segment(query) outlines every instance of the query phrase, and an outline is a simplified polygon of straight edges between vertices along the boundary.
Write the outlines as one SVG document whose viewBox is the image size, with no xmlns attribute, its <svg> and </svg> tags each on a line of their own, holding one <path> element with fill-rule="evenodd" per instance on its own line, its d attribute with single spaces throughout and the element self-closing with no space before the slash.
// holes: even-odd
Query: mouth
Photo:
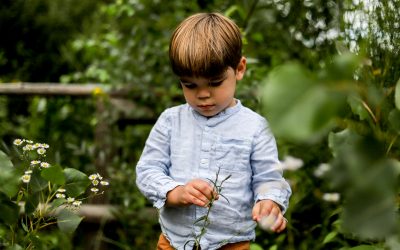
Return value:
<svg viewBox="0 0 400 250">
<path fill-rule="evenodd" d="M 202 110 L 206 110 L 204 111 L 209 110 L 210 110 L 214 108 L 216 106 L 214 105 L 198 105 L 197 107 Z"/>
</svg>

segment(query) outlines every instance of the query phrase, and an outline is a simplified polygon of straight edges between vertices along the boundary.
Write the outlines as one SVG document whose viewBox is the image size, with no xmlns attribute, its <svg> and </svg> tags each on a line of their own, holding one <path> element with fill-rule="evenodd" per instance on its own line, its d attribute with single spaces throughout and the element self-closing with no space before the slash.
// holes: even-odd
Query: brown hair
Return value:
<svg viewBox="0 0 400 250">
<path fill-rule="evenodd" d="M 169 48 L 169 56 L 173 72 L 179 76 L 215 77 L 221 75 L 229 66 L 236 70 L 242 56 L 242 43 L 240 29 L 233 21 L 219 13 L 199 13 L 188 17 L 177 27 L 172 36 Z"/>
</svg>

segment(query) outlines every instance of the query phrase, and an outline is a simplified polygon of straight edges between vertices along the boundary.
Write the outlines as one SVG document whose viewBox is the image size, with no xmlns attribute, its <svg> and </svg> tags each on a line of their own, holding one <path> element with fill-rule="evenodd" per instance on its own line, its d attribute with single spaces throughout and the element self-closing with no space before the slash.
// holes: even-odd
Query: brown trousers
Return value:
<svg viewBox="0 0 400 250">
<path fill-rule="evenodd" d="M 243 242 L 233 243 L 229 243 L 218 249 L 220 250 L 249 250 L 250 248 L 250 243 L 249 241 L 245 241 Z M 157 250 L 174 250 L 174 249 L 170 244 L 167 238 L 161 233 L 159 239 L 157 246 Z"/>
</svg>

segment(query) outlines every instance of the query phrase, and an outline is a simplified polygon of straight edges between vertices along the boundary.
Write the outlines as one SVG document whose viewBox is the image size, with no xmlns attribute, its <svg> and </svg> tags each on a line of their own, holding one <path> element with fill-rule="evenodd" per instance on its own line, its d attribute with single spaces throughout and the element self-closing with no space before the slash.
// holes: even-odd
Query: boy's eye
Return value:
<svg viewBox="0 0 400 250">
<path fill-rule="evenodd" d="M 182 85 L 189 89 L 193 89 L 197 87 L 197 85 L 196 84 L 188 83 L 183 83 L 182 81 Z"/>
<path fill-rule="evenodd" d="M 214 82 L 210 82 L 209 85 L 211 87 L 216 87 L 220 86 L 223 82 L 224 81 L 218 81 Z"/>
</svg>

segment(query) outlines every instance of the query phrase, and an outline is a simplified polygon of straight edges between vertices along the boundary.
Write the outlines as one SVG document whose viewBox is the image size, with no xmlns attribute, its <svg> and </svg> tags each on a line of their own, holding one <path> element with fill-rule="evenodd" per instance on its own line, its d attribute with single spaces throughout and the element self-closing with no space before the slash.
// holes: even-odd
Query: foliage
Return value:
<svg viewBox="0 0 400 250">
<path fill-rule="evenodd" d="M 312 145 L 322 143 L 329 147 L 330 153 L 322 162 L 316 162 L 313 166 L 323 163 L 328 164 L 323 172 L 326 190 L 333 190 L 340 193 L 342 198 L 335 213 L 326 218 L 332 217 L 335 227 L 328 231 L 321 245 L 316 245 L 313 249 L 319 248 L 328 243 L 332 246 L 343 246 L 342 239 L 346 239 L 348 247 L 355 244 L 354 240 L 363 240 L 374 246 L 373 249 L 383 248 L 398 249 L 399 243 L 398 198 L 398 176 L 400 168 L 398 135 L 399 131 L 398 109 L 396 105 L 397 99 L 396 95 L 398 72 L 392 69 L 392 65 L 397 65 L 397 49 L 390 48 L 391 43 L 398 44 L 398 38 L 394 37 L 383 46 L 376 46 L 376 41 L 381 39 L 381 32 L 391 32 L 374 22 L 380 29 L 371 32 L 366 39 L 373 47 L 366 45 L 358 47 L 358 55 L 343 53 L 332 58 L 319 69 L 312 72 L 298 63 L 287 63 L 273 70 L 264 81 L 263 98 L 264 112 L 270 119 L 271 126 L 277 137 L 302 144 Z M 385 6 L 388 16 L 393 10 L 383 3 L 380 7 L 372 8 L 376 16 L 380 17 Z M 298 207 L 296 203 L 291 209 L 293 215 Z M 295 192 L 298 186 L 293 185 Z M 377 65 L 384 68 L 376 69 Z M 297 185 L 303 185 L 299 180 Z M 382 70 L 386 75 L 382 76 Z"/>
<path fill-rule="evenodd" d="M 19 157 L 13 163 L 4 152 L 0 151 L 0 170 L 3 174 L 1 176 L 0 195 L 1 203 L 0 228 L 6 230 L 0 235 L 2 245 L 11 249 L 18 248 L 30 249 L 56 247 L 41 236 L 44 230 L 56 224 L 61 232 L 70 235 L 75 231 L 83 218 L 75 213 L 79 208 L 83 200 L 88 198 L 83 196 L 89 185 L 93 184 L 91 191 L 96 195 L 100 194 L 98 187 L 108 185 L 108 182 L 104 181 L 100 175 L 96 174 L 89 176 L 75 169 L 69 168 L 64 169 L 57 165 L 51 165 L 46 160 L 46 155 L 49 145 L 42 143 L 35 143 L 29 140 L 15 139 L 14 144 Z"/>
<path fill-rule="evenodd" d="M 89 1 L 69 0 L 58 2 L 47 0 L 32 0 L 28 1 L 20 0 L 3 0 L 0 8 L 0 31 L 4 35 L 0 42 L 0 82 L 19 81 L 29 81 L 33 82 L 42 81 L 53 81 L 57 82 L 60 74 L 64 74 L 70 70 L 67 61 L 60 54 L 64 42 L 69 39 L 86 25 L 98 1 Z"/>
</svg>

